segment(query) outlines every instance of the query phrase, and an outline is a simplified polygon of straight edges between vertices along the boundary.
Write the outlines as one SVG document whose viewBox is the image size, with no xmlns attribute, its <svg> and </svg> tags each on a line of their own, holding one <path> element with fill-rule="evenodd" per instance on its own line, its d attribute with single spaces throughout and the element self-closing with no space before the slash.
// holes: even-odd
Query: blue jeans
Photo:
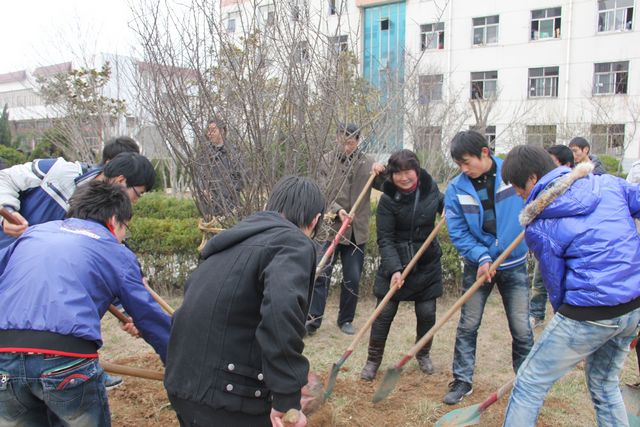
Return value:
<svg viewBox="0 0 640 427">
<path fill-rule="evenodd" d="M 454 379 L 472 384 L 475 364 L 477 337 L 486 302 L 494 286 L 496 284 L 502 298 L 512 339 L 512 360 L 514 373 L 525 359 L 533 345 L 533 336 L 529 321 L 529 294 L 528 277 L 525 264 L 504 270 L 499 270 L 491 283 L 482 285 L 462 307 L 460 319 L 457 330 L 453 364 L 453 373 Z M 476 280 L 477 267 L 469 264 L 465 263 L 463 277 L 463 287 L 464 291 L 470 288 Z"/>
<path fill-rule="evenodd" d="M 104 372 L 98 363 L 98 359 L 83 359 L 60 356 L 31 355 L 22 353 L 0 353 L 0 425 L 4 427 L 17 426 L 33 427 L 38 426 L 111 426 L 107 396 L 102 377 Z"/>
<path fill-rule="evenodd" d="M 546 327 L 518 372 L 506 412 L 504 426 L 515 426 L 520 427 L 535 426 L 539 411 L 545 396 L 553 384 L 568 372 L 580 361 L 586 358 L 585 372 L 588 386 L 596 413 L 598 426 L 628 426 L 627 416 L 619 387 L 619 374 L 640 321 L 640 308 L 614 319 L 591 321 L 576 321 L 557 313 Z"/>
<path fill-rule="evenodd" d="M 355 315 L 358 300 L 359 284 L 364 262 L 364 258 L 365 244 L 357 245 L 344 245 L 338 244 L 333 255 L 315 282 L 310 306 L 308 323 L 317 329 L 321 324 L 325 309 L 328 294 L 328 290 L 333 270 L 333 266 L 338 255 L 340 255 L 343 277 L 341 284 L 340 302 L 338 318 L 337 322 L 339 326 L 347 322 L 353 322 Z M 324 247 L 325 252 L 330 243 L 329 241 Z"/>
<path fill-rule="evenodd" d="M 530 302 L 530 316 L 541 320 L 545 319 L 547 296 L 547 291 L 543 281 L 539 269 L 538 261 L 536 261 L 533 275 L 532 294 Z"/>
</svg>

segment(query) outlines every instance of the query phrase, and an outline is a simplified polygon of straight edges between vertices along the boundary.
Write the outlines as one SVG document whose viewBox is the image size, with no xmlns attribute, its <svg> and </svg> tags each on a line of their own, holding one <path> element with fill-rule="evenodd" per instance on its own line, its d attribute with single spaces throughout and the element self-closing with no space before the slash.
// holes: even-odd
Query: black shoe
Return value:
<svg viewBox="0 0 640 427">
<path fill-rule="evenodd" d="M 428 375 L 433 375 L 435 371 L 432 361 L 429 356 L 430 355 L 419 355 L 417 358 L 418 364 L 421 371 L 422 372 Z"/>
<path fill-rule="evenodd" d="M 310 336 L 314 335 L 317 331 L 317 328 L 310 324 L 306 324 L 308 325 L 305 325 L 306 333 L 306 335 Z"/>
<path fill-rule="evenodd" d="M 449 383 L 449 391 L 443 399 L 444 404 L 452 405 L 461 402 L 465 396 L 472 394 L 473 390 L 472 385 L 468 383 L 459 380 L 455 380 Z"/>
<path fill-rule="evenodd" d="M 354 335 L 355 333 L 355 331 L 351 322 L 346 322 L 339 326 L 341 331 L 346 334 L 349 335 Z"/>
</svg>

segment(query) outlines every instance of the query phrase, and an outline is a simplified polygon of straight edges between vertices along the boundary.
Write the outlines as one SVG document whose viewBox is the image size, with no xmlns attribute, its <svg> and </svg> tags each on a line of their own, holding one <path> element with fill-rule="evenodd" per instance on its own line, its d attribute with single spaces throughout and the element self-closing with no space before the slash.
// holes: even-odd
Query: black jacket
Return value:
<svg viewBox="0 0 640 427">
<path fill-rule="evenodd" d="M 300 407 L 300 390 L 307 382 L 309 363 L 302 355 L 304 327 L 315 271 L 315 250 L 311 240 L 293 224 L 275 212 L 259 212 L 212 238 L 203 249 L 203 261 L 190 277 L 186 286 L 184 302 L 174 315 L 166 365 L 165 386 L 169 394 L 200 404 L 205 404 L 214 408 L 257 415 L 268 413 L 273 407 L 281 411 Z"/>
<path fill-rule="evenodd" d="M 377 238 L 381 261 L 375 280 L 374 293 L 380 299 L 388 292 L 392 274 L 403 270 L 434 228 L 436 214 L 443 209 L 443 195 L 432 178 L 425 170 L 421 168 L 419 183 L 419 197 L 417 205 L 414 199 L 418 191 L 408 194 L 403 193 L 396 188 L 390 178 L 382 186 L 383 193 L 378 204 L 376 221 L 377 229 Z M 439 297 L 442 293 L 442 276 L 440 258 L 442 253 L 437 239 L 435 239 L 414 268 L 401 289 L 396 292 L 393 299 L 399 301 L 403 300 L 422 301 Z M 413 216 L 413 231 L 411 225 Z"/>
</svg>

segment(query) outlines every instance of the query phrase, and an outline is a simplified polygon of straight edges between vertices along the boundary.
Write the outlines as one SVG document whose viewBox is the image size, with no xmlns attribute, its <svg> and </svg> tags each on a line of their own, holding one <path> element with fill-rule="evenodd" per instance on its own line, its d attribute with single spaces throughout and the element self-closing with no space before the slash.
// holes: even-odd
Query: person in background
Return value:
<svg viewBox="0 0 640 427">
<path fill-rule="evenodd" d="M 133 335 L 141 335 L 165 361 L 171 321 L 144 287 L 136 256 L 121 243 L 133 213 L 131 202 L 121 186 L 99 181 L 94 181 L 76 190 L 70 201 L 68 219 L 48 222 L 30 227 L 11 245 L 0 253 L 0 299 L 6 303 L 0 313 L 0 426 L 110 426 L 111 422 L 102 369 L 98 362 L 98 350 L 102 346 L 101 319 L 114 299 L 118 297 L 134 322 L 124 325 L 123 329 Z"/>
<path fill-rule="evenodd" d="M 539 271 L 539 266 L 537 260 L 534 267 L 533 276 L 532 294 L 530 301 L 530 322 L 532 329 L 543 326 L 546 315 L 546 303 L 548 298 L 546 288 L 543 282 L 542 277 Z M 565 166 L 570 168 L 574 168 L 574 158 L 571 149 L 564 145 L 554 145 L 545 150 L 551 155 L 552 159 L 557 166 Z"/>
<path fill-rule="evenodd" d="M 377 237 L 381 261 L 375 278 L 374 293 L 379 304 L 394 283 L 401 286 L 373 323 L 370 336 L 367 361 L 360 377 L 368 382 L 373 380 L 381 363 L 389 330 L 401 301 L 413 301 L 416 315 L 416 342 L 436 323 L 436 299 L 443 294 L 441 259 L 442 252 L 437 239 L 433 241 L 404 282 L 400 283 L 402 272 L 434 228 L 437 213 L 442 213 L 444 198 L 435 181 L 421 166 L 415 152 L 404 149 L 390 155 L 385 173 L 390 177 L 382 185 L 382 195 L 379 201 L 376 216 Z M 421 371 L 430 375 L 434 373 L 434 367 L 429 355 L 432 343 L 430 342 L 415 355 Z"/>
<path fill-rule="evenodd" d="M 526 227 L 526 242 L 538 260 L 555 314 L 519 369 L 505 415 L 504 426 L 534 427 L 545 397 L 552 385 L 584 359 L 587 384 L 595 409 L 598 426 L 629 426 L 619 386 L 619 375 L 640 321 L 640 238 L 636 232 L 633 219 L 640 217 L 640 188 L 612 175 L 595 175 L 590 173 L 593 167 L 590 163 L 576 165 L 575 169 L 557 167 L 541 148 L 532 146 L 517 146 L 510 151 L 504 162 L 502 172 L 504 181 L 512 183 L 518 194 L 527 201 L 520 220 Z"/>
<path fill-rule="evenodd" d="M 337 325 L 343 333 L 351 335 L 355 333 L 353 325 L 359 296 L 359 285 L 364 263 L 364 257 L 369 230 L 370 204 L 370 189 L 365 193 L 365 198 L 356 211 L 352 222 L 336 249 L 333 255 L 315 282 L 313 295 L 306 328 L 308 335 L 314 335 L 321 324 L 324 314 L 334 263 L 339 255 L 342 265 L 342 279 L 340 287 L 340 299 Z M 332 230 L 335 235 L 366 185 L 371 173 L 379 174 L 384 171 L 384 166 L 362 151 L 360 147 L 360 129 L 354 124 L 339 124 L 337 130 L 337 150 L 328 156 L 323 169 L 324 178 L 330 182 L 326 186 L 328 193 L 327 200 L 329 204 L 327 210 L 328 216 L 333 216 Z M 332 242 L 328 241 L 324 245 L 325 251 Z"/>
<path fill-rule="evenodd" d="M 316 258 L 315 246 L 312 240 L 321 219 L 325 204 L 324 198 L 316 183 L 306 178 L 290 176 L 281 179 L 271 192 L 264 211 L 253 214 L 232 227 L 214 236 L 206 245 L 202 253 L 203 261 L 187 280 L 183 304 L 174 314 L 164 384 L 181 426 L 201 426 L 213 424 L 225 427 L 255 427 L 277 425 L 288 410 L 301 408 L 301 390 L 308 380 L 309 363 L 303 355 L 306 314 L 315 276 Z M 302 412 L 296 427 L 303 427 L 307 422 Z"/>
<path fill-rule="evenodd" d="M 598 175 L 605 174 L 607 173 L 598 157 L 594 154 L 590 154 L 591 147 L 587 140 L 583 137 L 574 137 L 569 143 L 569 147 L 573 153 L 574 159 L 576 164 L 589 161 L 594 164 L 593 174 Z"/>
<path fill-rule="evenodd" d="M 512 339 L 512 365 L 515 373 L 525 359 L 533 344 L 533 336 L 529 321 L 529 284 L 526 266 L 527 247 L 524 242 L 517 246 L 505 260 L 492 278 L 489 274 L 490 266 L 523 230 L 517 218 L 524 204 L 512 186 L 504 182 L 501 177 L 502 160 L 491 155 L 487 142 L 480 133 L 471 130 L 458 133 L 451 141 L 450 153 L 462 173 L 452 180 L 445 192 L 445 206 L 448 229 L 452 243 L 464 259 L 463 291 L 469 289 L 477 279 L 485 278 L 487 283 L 478 289 L 463 306 L 457 330 L 453 364 L 453 380 L 449 385 L 449 392 L 444 396 L 443 403 L 454 404 L 473 392 L 472 384 L 475 362 L 477 337 L 485 305 L 494 285 L 498 287 L 506 314 Z"/>
</svg>

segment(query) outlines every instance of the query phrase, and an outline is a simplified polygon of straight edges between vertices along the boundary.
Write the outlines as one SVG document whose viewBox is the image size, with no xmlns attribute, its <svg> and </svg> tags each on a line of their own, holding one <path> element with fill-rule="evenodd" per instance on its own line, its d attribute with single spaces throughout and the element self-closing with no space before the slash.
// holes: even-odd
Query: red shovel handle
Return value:
<svg viewBox="0 0 640 427">
<path fill-rule="evenodd" d="M 5 220 L 11 224 L 16 225 L 20 225 L 22 224 L 20 220 L 7 209 L 5 208 L 0 208 L 0 216 L 2 216 Z"/>
</svg>

